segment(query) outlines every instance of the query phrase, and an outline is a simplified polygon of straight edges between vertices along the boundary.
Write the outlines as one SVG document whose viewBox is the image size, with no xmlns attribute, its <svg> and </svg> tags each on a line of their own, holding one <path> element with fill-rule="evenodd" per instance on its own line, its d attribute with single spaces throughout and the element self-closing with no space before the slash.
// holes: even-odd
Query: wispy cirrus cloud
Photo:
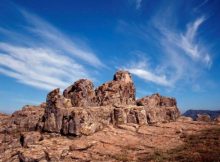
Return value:
<svg viewBox="0 0 220 162">
<path fill-rule="evenodd" d="M 57 87 L 64 88 L 76 80 L 82 78 L 92 78 L 89 74 L 88 65 L 90 70 L 92 68 L 104 67 L 103 64 L 92 50 L 85 46 L 74 42 L 71 38 L 68 37 L 52 25 L 39 17 L 26 11 L 22 9 L 18 9 L 22 16 L 25 23 L 23 25 L 22 32 L 18 31 L 15 31 L 1 27 L 0 30 L 0 35 L 3 35 L 8 38 L 6 42 L 0 41 L 0 73 L 16 79 L 19 82 L 41 89 L 50 90 Z"/>
<path fill-rule="evenodd" d="M 128 70 L 128 71 L 137 76 L 140 78 L 144 79 L 146 81 L 155 83 L 161 85 L 166 86 L 170 86 L 170 82 L 167 79 L 165 75 L 159 76 L 161 75 L 157 75 L 146 69 L 136 68 L 130 68 L 126 70 Z"/>
<path fill-rule="evenodd" d="M 158 24 L 157 22 L 156 29 L 157 27 L 164 37 L 165 38 L 160 39 L 161 42 L 163 42 L 164 46 L 169 46 L 173 50 L 177 51 L 178 49 L 183 51 L 178 53 L 181 54 L 185 54 L 189 56 L 192 60 L 193 61 L 201 62 L 205 64 L 207 67 L 211 66 L 212 61 L 209 53 L 204 44 L 201 44 L 198 35 L 197 36 L 199 27 L 206 21 L 204 20 L 206 20 L 204 16 L 202 16 L 191 22 L 186 25 L 187 27 L 186 31 L 182 32 L 183 31 L 177 32 L 176 30 L 164 25 L 165 24 Z"/>
<path fill-rule="evenodd" d="M 26 20 L 29 24 L 30 26 L 26 28 L 33 33 L 34 33 L 41 37 L 45 41 L 51 42 L 55 48 L 59 48 L 59 50 L 61 49 L 66 53 L 70 55 L 72 55 L 88 63 L 92 66 L 98 67 L 100 66 L 104 66 L 104 65 L 94 53 L 87 47 L 78 45 L 74 42 L 68 37 L 52 25 L 47 22 L 39 17 L 24 10 L 20 9 L 20 11 Z"/>
<path fill-rule="evenodd" d="M 129 62 L 129 65 L 126 66 L 121 69 L 127 70 L 134 75 L 140 78 L 145 80 L 145 81 L 154 83 L 160 85 L 169 87 L 171 84 L 167 78 L 164 74 L 157 73 L 156 70 L 152 70 L 154 69 L 150 67 L 149 59 L 146 57 L 144 53 L 139 51 L 135 51 L 134 54 L 136 55 L 137 59 L 134 61 Z"/>
<path fill-rule="evenodd" d="M 171 87 L 175 86 L 177 82 L 181 81 L 184 83 L 194 82 L 204 69 L 210 68 L 212 64 L 212 59 L 208 49 L 205 45 L 201 43 L 200 36 L 198 33 L 199 28 L 207 19 L 203 16 L 200 17 L 185 24 L 185 30 L 179 30 L 173 26 L 168 25 L 167 21 L 161 20 L 161 17 L 154 17 L 149 23 L 154 25 L 152 30 L 152 25 L 148 26 L 144 29 L 142 23 L 138 29 L 136 24 L 134 34 L 142 33 L 141 35 L 137 35 L 137 37 L 147 41 L 150 43 L 160 51 L 157 55 L 158 58 L 160 58 L 156 65 L 154 59 L 153 61 L 154 67 L 144 66 L 137 66 L 141 60 L 137 61 L 132 65 L 129 63 L 126 69 L 138 77 L 148 82 L 152 82 L 158 85 L 167 87 Z M 146 54 L 141 57 L 144 58 L 150 56 Z M 148 41 L 150 37 L 151 42 Z"/>
<path fill-rule="evenodd" d="M 185 52 L 187 54 L 193 59 L 195 59 L 203 62 L 207 65 L 210 66 L 211 64 L 211 59 L 210 54 L 206 52 L 207 50 L 202 47 L 203 46 L 199 44 L 196 36 L 197 36 L 197 32 L 201 24 L 205 21 L 205 17 L 201 17 L 197 19 L 193 22 L 194 23 L 188 24 L 187 30 L 185 34 L 181 34 L 181 43 L 179 44 L 180 48 L 182 48 Z"/>
<path fill-rule="evenodd" d="M 57 87 L 64 88 L 70 83 L 77 79 L 89 76 L 85 68 L 68 57 L 55 53 L 56 52 L 50 49 L 40 48 L 21 47 L 4 43 L 0 43 L 0 50 L 2 51 L 0 54 L 0 73 L 1 73 L 16 79 L 20 82 L 29 85 L 39 88 L 43 89 L 50 90 Z"/>
<path fill-rule="evenodd" d="M 201 43 L 201 38 L 198 32 L 199 28 L 206 20 L 204 16 L 202 16 L 186 24 L 186 31 L 178 31 L 177 29 L 167 26 L 163 24 L 158 25 L 157 27 L 163 36 L 159 40 L 161 44 L 161 49 L 165 50 L 167 60 L 169 60 L 169 64 L 163 62 L 164 74 L 171 68 L 174 75 L 170 77 L 170 81 L 174 84 L 179 81 L 188 82 L 192 82 L 198 78 L 205 70 L 211 68 L 212 64 L 212 60 L 211 55 L 206 45 Z"/>
</svg>

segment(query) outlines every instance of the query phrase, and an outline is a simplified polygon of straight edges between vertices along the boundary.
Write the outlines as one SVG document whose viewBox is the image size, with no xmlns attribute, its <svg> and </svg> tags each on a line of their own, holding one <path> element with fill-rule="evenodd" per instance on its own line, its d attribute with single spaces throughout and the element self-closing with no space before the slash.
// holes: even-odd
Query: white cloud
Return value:
<svg viewBox="0 0 220 162">
<path fill-rule="evenodd" d="M 89 48 L 84 45 L 81 45 L 74 42 L 68 37 L 61 32 L 52 25 L 36 16 L 25 11 L 21 9 L 21 12 L 28 24 L 23 24 L 24 28 L 22 32 L 16 31 L 0 28 L 0 35 L 6 36 L 7 42 L 0 42 L 0 73 L 16 79 L 18 82 L 32 86 L 38 88 L 48 90 L 59 87 L 63 89 L 70 84 L 72 84 L 76 80 L 82 78 L 92 78 L 89 74 L 89 69 L 85 67 L 85 64 L 96 68 L 105 66 L 102 63 L 98 58 Z"/>
<path fill-rule="evenodd" d="M 39 88 L 50 90 L 57 87 L 64 88 L 75 80 L 81 78 L 85 77 L 89 77 L 84 67 L 77 63 L 69 57 L 57 54 L 53 51 L 47 49 L 37 48 L 27 48 L 10 45 L 11 44 L 0 43 L 0 50 L 4 52 L 0 54 L 0 73 L 7 75 L 16 79 L 20 82 Z"/>
<path fill-rule="evenodd" d="M 24 10 L 20 10 L 22 14 L 26 20 L 31 26 L 27 28 L 30 30 L 30 31 L 38 35 L 44 40 L 50 42 L 55 48 L 59 48 L 59 50 L 61 49 L 67 53 L 72 55 L 84 61 L 85 61 L 91 65 L 96 67 L 103 66 L 104 66 L 100 60 L 96 56 L 88 47 L 79 46 L 68 37 L 53 26 L 47 22 L 43 20 L 35 15 L 29 13 Z"/>
<path fill-rule="evenodd" d="M 158 59 L 152 58 L 147 67 L 142 61 L 135 61 L 132 63 L 128 62 L 128 66 L 129 67 L 125 68 L 135 75 L 141 78 L 147 82 L 152 82 L 158 85 L 169 87 L 174 87 L 177 83 L 186 84 L 190 84 L 196 80 L 202 74 L 204 70 L 211 67 L 212 59 L 206 45 L 202 44 L 201 38 L 198 32 L 200 25 L 206 21 L 205 17 L 201 17 L 187 24 L 186 25 L 186 31 L 181 31 L 176 28 L 166 21 L 161 20 L 161 15 L 148 22 L 155 27 L 153 31 L 152 25 L 143 28 L 143 25 L 139 28 L 134 27 L 133 33 L 142 33 L 137 35 L 138 38 L 141 38 L 149 44 L 150 43 L 154 47 L 159 48 L 155 51 L 160 51 L 155 55 Z M 139 57 L 140 60 L 152 55 L 145 53 L 142 57 Z M 148 53 L 153 51 L 148 51 Z M 148 36 L 148 38 L 145 37 Z"/>
<path fill-rule="evenodd" d="M 188 56 L 194 61 L 200 62 L 205 64 L 208 67 L 210 67 L 212 62 L 210 54 L 207 51 L 206 46 L 200 43 L 199 37 L 197 34 L 200 26 L 205 20 L 205 18 L 204 17 L 200 17 L 193 22 L 187 24 L 187 30 L 184 32 L 177 32 L 176 30 L 166 26 L 163 25 L 165 24 L 157 24 L 157 28 L 158 28 L 165 38 L 163 39 L 162 37 L 160 40 L 164 46 L 167 46 L 173 50 L 180 54 L 182 53 L 187 55 Z M 184 52 L 179 52 L 178 50 L 182 50 Z"/>
<path fill-rule="evenodd" d="M 154 83 L 160 85 L 169 87 L 170 85 L 171 87 L 171 82 L 167 80 L 166 76 L 164 75 L 159 74 L 152 70 L 151 69 L 149 66 L 149 61 L 144 55 L 144 53 L 142 53 L 139 51 L 138 50 L 137 57 L 139 57 L 139 60 L 135 61 L 129 62 L 129 65 L 126 67 L 121 69 L 124 69 L 128 71 L 134 75 L 140 78 L 145 80 L 145 81 Z"/>
<path fill-rule="evenodd" d="M 129 72 L 139 77 L 140 78 L 145 79 L 143 80 L 148 81 L 164 86 L 170 86 L 170 82 L 166 79 L 166 76 L 162 75 L 161 76 L 155 75 L 155 74 L 151 72 L 146 69 L 136 68 L 131 68 L 126 70 L 130 71 Z"/>
<path fill-rule="evenodd" d="M 194 21 L 187 24 L 187 28 L 185 32 L 180 32 L 176 29 L 166 25 L 157 20 L 156 27 L 162 33 L 162 37 L 158 39 L 161 45 L 161 49 L 166 55 L 165 61 L 162 62 L 164 68 L 163 70 L 165 74 L 172 69 L 173 76 L 169 79 L 174 85 L 178 81 L 183 79 L 185 81 L 189 80 L 193 80 L 198 77 L 202 70 L 206 68 L 210 68 L 212 63 L 211 55 L 209 54 L 208 50 L 204 44 L 201 44 L 200 36 L 198 34 L 198 30 L 202 23 L 206 20 L 203 16 Z"/>
<path fill-rule="evenodd" d="M 193 59 L 202 61 L 208 65 L 208 67 L 211 63 L 211 59 L 209 54 L 205 53 L 204 48 L 198 43 L 197 39 L 197 33 L 198 29 L 200 26 L 205 20 L 205 18 L 204 17 L 200 17 L 192 23 L 190 24 L 188 24 L 187 30 L 185 34 L 182 34 L 180 35 L 181 39 L 180 44 L 178 44 L 180 48 L 182 48 L 185 52 L 187 54 Z"/>
</svg>

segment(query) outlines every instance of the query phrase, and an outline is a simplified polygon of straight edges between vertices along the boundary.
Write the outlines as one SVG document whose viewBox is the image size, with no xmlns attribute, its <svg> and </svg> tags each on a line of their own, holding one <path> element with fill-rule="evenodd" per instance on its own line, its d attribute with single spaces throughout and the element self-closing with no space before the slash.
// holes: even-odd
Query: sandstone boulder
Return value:
<svg viewBox="0 0 220 162">
<path fill-rule="evenodd" d="M 86 79 L 81 79 L 77 81 L 72 85 L 63 91 L 63 96 L 66 98 L 71 99 L 72 105 L 73 106 L 75 107 L 104 106 L 116 104 L 123 105 L 127 105 L 134 104 L 135 102 L 135 89 L 130 73 L 126 71 L 118 71 L 114 76 L 112 81 L 105 83 L 94 90 L 94 86 L 92 82 Z"/>
<path fill-rule="evenodd" d="M 180 114 L 177 108 L 175 107 L 162 107 L 164 108 L 159 107 L 151 108 L 147 108 L 145 107 L 147 119 L 147 122 L 150 124 L 154 124 L 159 122 L 159 123 L 163 122 L 167 122 L 176 121 L 176 120 L 179 116 Z"/>
<path fill-rule="evenodd" d="M 45 110 L 43 105 L 37 106 L 33 106 L 27 105 L 22 108 L 22 109 L 15 112 L 9 117 L 2 119 L 0 123 L 1 124 L 1 128 L 0 131 L 3 132 L 9 133 L 27 131 L 32 131 L 37 129 L 37 125 L 38 123 L 41 119 L 44 114 L 44 110 Z"/>
<path fill-rule="evenodd" d="M 94 86 L 92 82 L 86 79 L 81 79 L 77 81 L 72 85 L 70 86 L 66 89 L 65 89 L 63 93 L 64 97 L 71 99 L 72 105 L 75 107 L 80 107 L 93 106 L 97 105 L 95 103 L 95 95 Z"/>
<path fill-rule="evenodd" d="M 145 97 L 136 101 L 137 107 L 135 104 L 135 88 L 130 73 L 126 71 L 118 71 L 114 76 L 112 81 L 105 83 L 94 91 L 94 87 L 91 81 L 84 79 L 79 80 L 65 90 L 61 96 L 58 88 L 49 93 L 47 97 L 45 112 L 42 122 L 43 122 L 43 130 L 48 132 L 59 133 L 66 135 L 74 135 L 78 136 L 91 134 L 101 129 L 105 126 L 110 124 L 117 125 L 129 124 L 129 123 L 141 125 L 151 124 L 153 123 L 175 121 L 179 114 L 175 99 L 161 96 L 157 94 Z"/>
<path fill-rule="evenodd" d="M 65 135 L 73 135 L 77 136 L 84 135 L 88 135 L 100 130 L 105 126 L 110 124 L 112 112 L 112 108 L 110 107 L 91 107 L 87 109 L 80 107 L 74 107 L 67 109 L 57 108 L 53 115 L 46 115 L 50 118 L 46 118 L 45 121 L 44 131 L 52 132 L 57 133 L 61 133 Z"/>
<path fill-rule="evenodd" d="M 61 95 L 60 96 L 59 91 L 60 90 L 56 89 L 48 94 L 45 112 L 43 120 L 44 124 L 43 130 L 48 132 L 59 133 L 66 135 L 73 135 L 77 136 L 84 135 L 88 135 L 102 129 L 109 124 L 118 125 L 122 124 L 131 123 L 142 125 L 147 124 L 146 112 L 144 107 L 132 105 L 122 105 L 118 107 L 109 105 L 110 106 L 88 107 L 90 108 L 78 107 L 72 107 L 69 104 L 70 101 Z"/>
<path fill-rule="evenodd" d="M 161 94 L 156 93 L 158 94 L 154 94 L 150 96 L 147 96 L 137 100 L 136 103 L 139 106 L 145 106 L 150 108 L 159 107 L 163 106 L 168 107 L 176 106 L 177 105 L 176 102 L 175 98 L 171 98 L 162 96 L 159 95 Z"/>
<path fill-rule="evenodd" d="M 60 133 L 60 131 L 62 127 L 63 115 L 64 117 L 65 113 L 68 113 L 68 108 L 72 107 L 71 100 L 66 98 L 62 95 L 60 94 L 60 90 L 58 89 L 54 89 L 56 90 L 51 91 L 47 96 L 46 104 L 45 113 L 43 117 L 43 123 L 44 121 L 43 129 L 46 131 L 51 132 L 55 132 Z"/>
<path fill-rule="evenodd" d="M 43 149 L 41 147 L 37 146 L 35 147 L 33 147 L 25 149 L 19 152 L 18 155 L 19 161 L 26 162 L 39 162 L 48 161 L 47 156 L 47 155 Z"/>
<path fill-rule="evenodd" d="M 166 122 L 175 121 L 180 115 L 180 113 L 177 107 L 176 101 L 174 98 L 164 97 L 159 95 L 161 94 L 152 94 L 154 95 L 144 97 L 140 99 L 137 100 L 136 103 L 139 106 L 144 106 L 146 113 L 147 121 L 150 125 L 151 124 L 159 122 Z"/>
<path fill-rule="evenodd" d="M 114 76 L 113 81 L 112 81 L 105 83 L 99 87 L 95 90 L 96 94 L 96 102 L 97 104 L 103 106 L 116 104 L 114 105 L 133 105 L 135 102 L 135 89 L 130 73 L 126 71 L 118 71 Z"/>
<path fill-rule="evenodd" d="M 130 123 L 141 125 L 147 124 L 146 112 L 144 108 L 144 107 L 135 106 L 130 105 L 132 106 L 121 106 L 114 108 L 113 116 L 113 120 L 112 121 L 114 125 L 120 125 Z"/>
<path fill-rule="evenodd" d="M 32 132 L 22 132 L 20 136 L 20 142 L 23 147 L 29 147 L 29 145 L 32 145 L 43 139 L 43 138 L 40 132 L 34 131 L 30 131 Z"/>
<path fill-rule="evenodd" d="M 65 135 L 76 135 L 78 136 L 83 134 L 88 135 L 93 133 L 110 123 L 111 117 L 112 108 L 108 107 L 91 107 L 87 109 L 84 108 L 86 107 L 72 107 L 71 101 L 63 96 L 59 93 L 59 89 L 56 89 L 54 90 L 48 94 L 45 112 L 43 120 L 44 124 L 43 130 L 49 132 L 57 133 L 61 133 Z"/>
</svg>

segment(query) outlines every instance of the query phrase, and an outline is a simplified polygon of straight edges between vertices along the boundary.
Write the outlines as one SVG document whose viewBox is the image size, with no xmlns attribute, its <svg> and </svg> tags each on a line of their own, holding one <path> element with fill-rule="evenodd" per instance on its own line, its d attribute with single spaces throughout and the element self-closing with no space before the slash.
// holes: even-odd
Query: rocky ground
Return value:
<svg viewBox="0 0 220 162">
<path fill-rule="evenodd" d="M 36 106 L 26 106 L 10 115 L 0 114 L 0 161 L 7 162 L 56 162 L 63 161 L 67 162 L 74 161 L 112 161 L 187 161 L 203 161 L 207 162 L 220 161 L 220 116 L 215 120 L 211 120 L 207 114 L 200 114 L 194 122 L 192 118 L 181 116 L 175 98 L 165 97 L 159 94 L 155 94 L 135 100 L 135 87 L 130 74 L 125 71 L 118 71 L 114 76 L 112 81 L 103 84 L 95 89 L 91 81 L 84 79 L 77 81 L 66 89 L 61 95 L 59 88 L 52 91 L 47 95 L 46 103 Z"/>
<path fill-rule="evenodd" d="M 120 125 L 116 127 L 108 126 L 102 130 L 88 136 L 75 137 L 71 136 L 63 136 L 59 134 L 52 133 L 41 133 L 37 131 L 32 131 L 10 134 L 1 133 L 0 161 L 23 161 L 27 162 L 38 161 L 66 161 L 64 162 L 73 161 L 187 161 L 185 162 L 194 161 L 220 161 L 220 124 L 212 122 L 184 121 L 177 121 L 175 122 L 163 123 L 150 126 L 140 126 L 136 124 L 128 124 Z"/>
</svg>

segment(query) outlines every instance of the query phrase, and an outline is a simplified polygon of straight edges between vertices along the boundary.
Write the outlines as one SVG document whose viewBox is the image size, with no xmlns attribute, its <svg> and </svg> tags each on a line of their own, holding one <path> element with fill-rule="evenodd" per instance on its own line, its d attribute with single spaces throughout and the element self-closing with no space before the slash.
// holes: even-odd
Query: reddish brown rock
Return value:
<svg viewBox="0 0 220 162">
<path fill-rule="evenodd" d="M 19 161 L 26 162 L 40 162 L 47 161 L 47 156 L 44 150 L 42 149 L 38 146 L 39 147 L 33 147 L 19 151 L 18 155 Z"/>
<path fill-rule="evenodd" d="M 180 113 L 177 107 L 176 100 L 173 98 L 165 97 L 161 96 L 158 94 L 154 94 L 150 96 L 147 96 L 136 101 L 136 104 L 140 106 L 144 106 L 145 108 L 147 118 L 147 122 L 150 124 L 156 123 L 159 122 L 166 122 L 175 121 L 180 115 Z"/>
<path fill-rule="evenodd" d="M 136 104 L 139 106 L 155 107 L 161 106 L 160 105 L 160 99 L 161 99 L 159 94 L 152 94 L 154 95 L 144 97 L 140 99 L 136 100 Z"/>
<path fill-rule="evenodd" d="M 40 106 L 33 106 L 27 105 L 22 108 L 22 109 L 15 112 L 10 116 L 1 120 L 0 125 L 1 123 L 1 127 L 0 131 L 9 133 L 27 131 L 32 131 L 37 129 L 38 122 L 40 121 L 44 113 L 44 108 Z"/>
<path fill-rule="evenodd" d="M 176 99 L 164 97 L 157 94 L 137 100 L 137 105 L 144 105 L 142 106 L 135 106 L 135 88 L 130 73 L 126 71 L 118 71 L 114 76 L 113 81 L 106 83 L 99 87 L 94 91 L 92 82 L 84 79 L 78 81 L 64 91 L 64 96 L 59 93 L 59 89 L 54 90 L 48 94 L 44 118 L 44 126 L 43 130 L 48 132 L 61 133 L 65 135 L 76 135 L 78 136 L 84 134 L 86 135 L 91 134 L 109 124 L 117 125 L 129 123 L 138 124 L 140 125 L 149 124 L 160 122 L 165 122 L 174 121 L 179 116 L 179 112 L 176 106 Z M 94 107 L 94 105 L 98 105 L 98 107 Z"/>
<path fill-rule="evenodd" d="M 146 115 L 144 107 L 139 107 L 135 105 L 127 105 L 116 107 L 110 105 L 106 106 L 92 107 L 87 108 L 81 107 L 72 107 L 68 104 L 69 100 L 59 94 L 59 89 L 56 89 L 48 94 L 44 118 L 43 119 L 44 125 L 43 130 L 48 132 L 59 133 L 66 135 L 74 135 L 78 136 L 83 135 L 88 135 L 102 129 L 106 126 L 110 124 L 119 125 L 119 124 L 132 123 L 143 125 L 143 124 L 147 124 Z"/>
<path fill-rule="evenodd" d="M 2 113 L 0 113 L 0 120 L 10 117 L 10 115 Z"/>
<path fill-rule="evenodd" d="M 126 71 L 118 71 L 114 76 L 112 81 L 105 83 L 99 87 L 95 90 L 92 82 L 86 79 L 81 79 L 77 81 L 72 85 L 66 89 L 64 91 L 63 96 L 67 98 L 71 99 L 72 104 L 74 107 L 103 106 L 116 104 L 123 105 L 127 105 L 134 104 L 135 102 L 135 89 L 130 73 Z"/>
<path fill-rule="evenodd" d="M 87 109 L 83 107 L 72 107 L 70 100 L 59 94 L 59 89 L 55 89 L 55 90 L 49 93 L 47 97 L 47 105 L 45 111 L 44 120 L 44 126 L 43 130 L 48 132 L 61 133 L 65 135 L 69 134 L 70 135 L 76 135 L 78 136 L 84 134 L 86 135 L 91 134 L 101 129 L 105 126 L 109 124 L 111 117 L 112 108 L 108 107 L 91 107 Z"/>
<path fill-rule="evenodd" d="M 68 115 L 68 110 L 71 106 L 72 108 L 71 100 L 66 98 L 62 95 L 60 93 L 59 89 L 56 89 L 52 91 L 47 95 L 47 100 L 46 104 L 45 113 L 43 119 L 44 123 L 43 130 L 50 132 L 55 132 L 60 133 L 60 131 L 62 128 L 63 118 L 66 114 L 67 113 Z"/>
<path fill-rule="evenodd" d="M 72 105 L 75 107 L 80 107 L 93 106 L 97 105 L 95 103 L 95 94 L 94 87 L 93 83 L 89 80 L 85 79 L 81 79 L 77 81 L 72 85 L 70 86 L 66 89 L 65 89 L 63 93 L 64 97 L 71 99 Z"/>
<path fill-rule="evenodd" d="M 171 98 L 162 96 L 159 95 L 161 94 L 156 93 L 158 94 L 154 94 L 150 96 L 147 96 L 137 100 L 136 103 L 139 106 L 145 106 L 150 108 L 163 106 L 168 107 L 177 106 L 175 98 Z"/>
<path fill-rule="evenodd" d="M 0 161 L 6 162 L 9 161 L 17 162 L 22 161 L 26 162 L 35 161 L 44 162 L 51 161 L 55 162 L 88 161 L 107 161 L 111 162 L 132 161 L 158 161 L 158 157 L 163 161 L 179 161 L 179 159 L 186 161 L 192 160 L 193 161 L 211 161 L 218 161 L 220 149 L 219 133 L 219 125 L 211 123 L 206 123 L 191 121 L 193 122 L 178 122 L 162 123 L 155 126 L 148 126 L 144 125 L 139 127 L 134 124 L 124 124 L 117 127 L 109 126 L 100 131 L 89 136 L 83 136 L 75 138 L 72 138 L 64 136 L 51 136 L 51 134 L 43 133 L 43 140 L 37 141 L 33 144 L 30 144 L 29 147 L 18 147 L 15 140 L 10 142 L 0 144 Z M 191 152 L 196 152 L 200 152 L 201 158 L 198 160 L 198 156 Z"/>
<path fill-rule="evenodd" d="M 74 135 L 78 136 L 83 135 L 88 135 L 100 130 L 105 126 L 109 125 L 111 120 L 112 108 L 110 107 L 91 107 L 87 109 L 80 107 L 74 107 L 67 109 L 57 108 L 56 111 L 49 116 L 47 115 L 49 118 L 46 119 L 45 124 L 44 131 L 52 132 L 57 133 L 61 133 L 65 135 Z M 55 126 L 58 122 L 60 126 L 60 127 Z M 56 116 L 60 116 L 57 119 Z M 56 114 L 57 111 L 59 115 Z"/>
<path fill-rule="evenodd" d="M 25 147 L 29 147 L 29 146 L 34 144 L 41 140 L 43 140 L 43 138 L 40 132 L 34 131 L 30 131 L 32 132 L 22 132 L 20 136 L 20 141 L 22 146 Z"/>
<path fill-rule="evenodd" d="M 144 107 L 132 105 L 128 106 L 121 106 L 114 108 L 113 118 L 112 120 L 114 125 L 118 125 L 130 123 L 141 125 L 146 125 L 147 123 L 146 112 L 144 108 Z"/>
<path fill-rule="evenodd" d="M 96 100 L 97 104 L 102 106 L 109 105 L 133 105 L 135 102 L 135 87 L 132 80 L 130 73 L 126 71 L 118 71 L 114 76 L 113 81 L 112 81 L 105 83 L 96 89 Z"/>
<path fill-rule="evenodd" d="M 163 160 L 168 161 L 184 159 L 183 154 L 189 145 L 183 146 L 181 145 L 191 139 L 192 135 L 195 134 L 196 141 L 189 142 L 192 144 L 199 144 L 199 147 L 192 147 L 194 151 L 197 148 L 206 148 L 200 152 L 205 156 L 196 161 L 204 161 L 204 157 L 211 154 L 213 158 L 219 156 L 219 125 L 214 122 L 197 122 L 193 121 L 189 118 L 183 117 L 178 118 L 180 114 L 175 98 L 164 97 L 157 94 L 140 99 L 135 103 L 135 90 L 133 82 L 129 73 L 124 71 L 119 71 L 114 76 L 113 81 L 106 83 L 94 90 L 92 82 L 84 79 L 76 82 L 65 90 L 62 96 L 57 88 L 47 95 L 47 101 L 39 106 L 26 106 L 21 110 L 7 116 L 0 114 L 0 161 L 7 161 L 16 162 L 21 161 L 26 162 L 37 161 L 41 162 L 52 161 L 130 161 L 153 161 L 158 160 L 158 156 L 165 155 Z M 172 158 L 166 159 L 170 149 L 172 157 L 174 155 L 173 150 L 179 150 L 179 148 L 184 148 L 176 158 Z M 213 138 L 212 142 L 209 141 L 204 143 L 214 144 L 210 148 L 204 145 L 200 145 L 206 138 L 208 132 L 211 136 L 210 139 Z M 198 138 L 199 133 L 204 129 L 212 129 L 211 132 L 206 130 L 204 135 Z M 158 150 L 163 150 L 165 154 L 158 154 Z M 212 154 L 212 150 L 216 150 L 216 154 Z M 200 117 L 202 120 L 208 117 Z M 190 160 L 186 157 L 185 161 Z M 205 160 L 208 161 L 215 161 L 217 160 Z M 150 126 L 147 124 L 156 124 Z M 191 155 L 191 149 L 188 155 Z M 191 138 L 187 139 L 188 135 Z M 210 152 L 206 153 L 207 149 Z"/>
<path fill-rule="evenodd" d="M 169 122 L 174 121 L 178 118 L 180 114 L 177 108 L 175 107 L 162 107 L 164 108 L 158 107 L 154 107 L 156 108 L 145 108 L 146 111 L 147 121 L 149 124 L 154 124 L 160 122 Z"/>
</svg>

